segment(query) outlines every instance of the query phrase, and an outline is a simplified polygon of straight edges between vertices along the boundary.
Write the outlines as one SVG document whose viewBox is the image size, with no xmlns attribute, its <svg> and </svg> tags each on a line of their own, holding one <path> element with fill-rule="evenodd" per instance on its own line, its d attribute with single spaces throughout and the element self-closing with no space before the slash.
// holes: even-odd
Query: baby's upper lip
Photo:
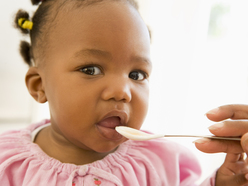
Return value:
<svg viewBox="0 0 248 186">
<path fill-rule="evenodd" d="M 111 111 L 110 111 L 102 117 L 100 121 L 104 120 L 111 117 L 119 117 L 120 119 L 120 125 L 122 126 L 126 126 L 127 123 L 129 118 L 128 119 L 128 115 L 126 111 L 122 110 L 113 110 Z"/>
</svg>

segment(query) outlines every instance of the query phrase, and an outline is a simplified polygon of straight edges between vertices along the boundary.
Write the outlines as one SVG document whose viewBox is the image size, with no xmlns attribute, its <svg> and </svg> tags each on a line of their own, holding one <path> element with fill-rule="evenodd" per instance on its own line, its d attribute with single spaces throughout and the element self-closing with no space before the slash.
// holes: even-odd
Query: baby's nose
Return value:
<svg viewBox="0 0 248 186">
<path fill-rule="evenodd" d="M 130 102 L 132 98 L 131 91 L 131 83 L 129 78 L 111 78 L 110 80 L 106 81 L 104 91 L 103 89 L 102 95 L 102 99 L 107 100 L 115 99 L 113 100 L 118 101 Z"/>
</svg>

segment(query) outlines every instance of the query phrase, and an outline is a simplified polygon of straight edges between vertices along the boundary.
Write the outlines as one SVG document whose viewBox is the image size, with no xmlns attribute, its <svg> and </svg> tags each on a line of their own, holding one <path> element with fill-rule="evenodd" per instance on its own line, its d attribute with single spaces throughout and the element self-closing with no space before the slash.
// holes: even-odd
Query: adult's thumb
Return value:
<svg viewBox="0 0 248 186">
<path fill-rule="evenodd" d="M 245 174 L 235 174 L 237 175 L 229 176 L 225 180 L 221 179 L 216 179 L 216 184 L 214 185 L 219 186 L 248 186 L 248 180 L 246 178 Z M 218 175 L 217 176 L 218 178 Z"/>
</svg>

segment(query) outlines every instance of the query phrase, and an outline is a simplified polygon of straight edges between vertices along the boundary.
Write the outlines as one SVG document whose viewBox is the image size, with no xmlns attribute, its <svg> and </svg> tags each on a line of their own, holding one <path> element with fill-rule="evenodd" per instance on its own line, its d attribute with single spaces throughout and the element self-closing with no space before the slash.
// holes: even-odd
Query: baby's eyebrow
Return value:
<svg viewBox="0 0 248 186">
<path fill-rule="evenodd" d="M 79 56 L 96 56 L 103 57 L 109 59 L 113 58 L 112 57 L 110 53 L 108 52 L 97 49 L 83 49 L 75 53 L 73 57 L 77 58 Z"/>
<path fill-rule="evenodd" d="M 80 56 L 96 56 L 101 57 L 112 60 L 112 56 L 110 52 L 104 51 L 97 49 L 82 49 L 75 53 L 73 57 L 76 58 Z M 131 56 L 130 60 L 133 62 L 145 62 L 146 64 L 151 66 L 152 64 L 150 59 L 145 57 L 139 56 Z"/>
<path fill-rule="evenodd" d="M 148 65 L 152 65 L 152 63 L 150 59 L 145 57 L 137 56 L 132 56 L 131 59 L 131 61 L 136 62 L 144 62 L 148 64 Z"/>
</svg>

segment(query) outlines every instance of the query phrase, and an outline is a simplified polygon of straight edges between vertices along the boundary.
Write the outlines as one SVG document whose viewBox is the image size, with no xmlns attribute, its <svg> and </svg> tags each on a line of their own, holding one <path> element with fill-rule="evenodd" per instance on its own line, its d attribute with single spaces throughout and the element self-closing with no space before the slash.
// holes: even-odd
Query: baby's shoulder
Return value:
<svg viewBox="0 0 248 186">
<path fill-rule="evenodd" d="M 29 141 L 31 140 L 31 136 L 33 131 L 38 128 L 49 123 L 51 121 L 49 120 L 43 120 L 43 121 L 36 123 L 28 125 L 26 128 L 20 129 L 16 129 L 7 131 L 3 133 L 0 133 L 0 144 L 3 144 L 7 142 L 12 142 L 18 140 L 18 141 L 24 139 L 28 140 Z"/>
<path fill-rule="evenodd" d="M 12 159 L 12 162 L 15 158 L 19 158 L 22 156 L 27 156 L 28 153 L 31 153 L 32 146 L 36 146 L 37 145 L 32 142 L 32 132 L 38 127 L 43 125 L 47 123 L 47 119 L 46 122 L 44 119 L 44 121 L 34 124 L 32 124 L 27 127 L 23 129 L 15 130 L 11 130 L 0 134 L 0 164 L 3 162 L 9 160 L 7 159 Z"/>
</svg>

